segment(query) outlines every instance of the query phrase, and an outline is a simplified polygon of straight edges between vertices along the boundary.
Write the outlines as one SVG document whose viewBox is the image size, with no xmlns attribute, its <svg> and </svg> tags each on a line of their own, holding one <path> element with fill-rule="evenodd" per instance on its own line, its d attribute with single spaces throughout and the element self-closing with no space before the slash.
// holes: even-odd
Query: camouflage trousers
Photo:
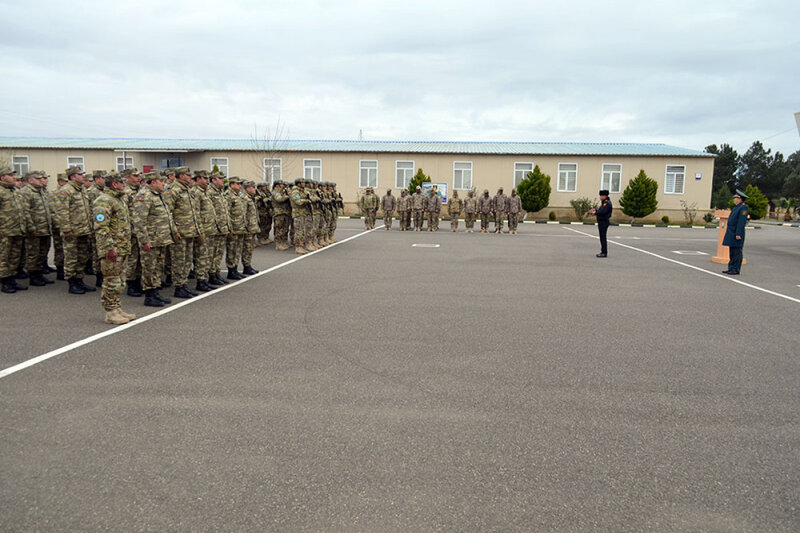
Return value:
<svg viewBox="0 0 800 533">
<path fill-rule="evenodd" d="M 259 235 L 258 233 L 244 235 L 242 249 L 241 260 L 243 267 L 252 266 L 252 259 L 254 251 L 256 241 Z"/>
<path fill-rule="evenodd" d="M 291 240 L 292 244 L 295 244 L 295 228 L 296 222 L 298 217 L 290 217 L 288 218 L 289 222 L 289 232 L 288 230 L 289 239 Z"/>
<path fill-rule="evenodd" d="M 258 235 L 259 239 L 268 240 L 273 223 L 273 217 L 269 215 L 259 215 L 259 223 L 260 231 Z"/>
<path fill-rule="evenodd" d="M 518 225 L 519 215 L 518 213 L 509 213 L 508 216 L 508 220 L 509 230 L 516 230 Z"/>
<path fill-rule="evenodd" d="M 366 229 L 370 229 L 374 228 L 375 220 L 375 212 L 370 210 L 371 211 L 365 211 L 363 214 Z"/>
<path fill-rule="evenodd" d="M 211 236 L 204 236 L 203 244 L 199 244 L 199 239 L 195 239 L 193 251 L 193 261 L 195 272 L 195 276 L 198 281 L 206 281 L 208 280 L 211 263 L 211 255 L 212 251 Z"/>
<path fill-rule="evenodd" d="M 67 279 L 83 277 L 83 271 L 89 258 L 90 248 L 90 243 L 91 235 L 74 236 L 70 241 L 64 240 L 65 264 L 65 276 Z"/>
<path fill-rule="evenodd" d="M 0 278 L 10 277 L 16 275 L 18 267 L 21 265 L 22 257 L 22 250 L 25 239 L 23 236 L 9 236 L 0 238 Z"/>
<path fill-rule="evenodd" d="M 469 213 L 465 213 L 465 225 L 467 230 L 472 230 L 474 226 L 475 220 L 475 213 L 471 213 L 467 212 Z"/>
<path fill-rule="evenodd" d="M 35 237 L 26 237 L 26 269 L 29 273 L 42 271 L 46 263 L 50 247 L 50 236 Z"/>
<path fill-rule="evenodd" d="M 308 215 L 303 218 L 303 241 L 298 241 L 301 242 L 306 243 L 310 242 L 314 240 L 316 236 L 315 232 L 315 228 L 313 215 Z"/>
<path fill-rule="evenodd" d="M 276 215 L 274 218 L 274 238 L 276 242 L 284 243 L 288 243 L 288 234 L 289 230 L 290 218 L 286 215 Z"/>
<path fill-rule="evenodd" d="M 126 280 L 135 280 L 141 278 L 143 269 L 140 254 L 140 245 L 136 236 L 132 234 L 131 239 L 131 253 L 127 257 Z"/>
<path fill-rule="evenodd" d="M 481 231 L 486 230 L 488 231 L 489 226 L 489 222 L 491 214 L 489 213 L 481 213 Z"/>
<path fill-rule="evenodd" d="M 164 271 L 172 275 L 172 251 L 171 249 L 172 245 L 167 245 L 165 249 L 164 266 Z"/>
<path fill-rule="evenodd" d="M 328 233 L 329 237 L 333 238 L 335 232 L 337 227 L 338 219 L 338 214 L 334 212 L 330 214 L 328 221 Z"/>
<path fill-rule="evenodd" d="M 127 256 L 118 256 L 114 262 L 107 261 L 104 257 L 100 259 L 100 271 L 103 276 L 103 280 L 101 292 L 101 303 L 105 311 L 110 311 L 121 307 L 120 297 L 126 286 L 126 275 Z"/>
<path fill-rule="evenodd" d="M 451 231 L 456 231 L 458 230 L 459 218 L 460 212 L 459 214 L 455 214 L 451 215 Z"/>
<path fill-rule="evenodd" d="M 429 230 L 433 231 L 438 230 L 439 220 L 439 213 L 433 212 L 428 212 L 428 218 Z"/>
<path fill-rule="evenodd" d="M 93 231 L 90 238 L 90 243 L 89 260 L 92 266 L 96 273 L 100 272 L 100 259 L 97 254 L 96 239 Z"/>
<path fill-rule="evenodd" d="M 311 234 L 312 238 L 321 238 L 323 234 L 323 230 L 324 216 L 321 214 L 312 214 L 312 232 Z"/>
<path fill-rule="evenodd" d="M 142 286 L 143 290 L 160 289 L 162 281 L 161 277 L 164 271 L 164 259 L 166 246 L 154 246 L 148 251 L 141 250 L 140 254 L 141 266 L 141 274 Z M 128 266 L 130 266 L 130 256 L 128 259 Z"/>
<path fill-rule="evenodd" d="M 243 234 L 234 234 L 226 239 L 226 256 L 225 260 L 228 271 L 237 268 L 241 258 L 244 239 L 245 235 Z"/>
<path fill-rule="evenodd" d="M 206 243 L 209 248 L 209 254 L 210 258 L 209 263 L 209 275 L 220 274 L 220 266 L 226 249 L 227 241 L 227 236 L 223 234 L 220 235 L 212 235 L 207 238 L 210 240 Z"/>
<path fill-rule="evenodd" d="M 424 223 L 424 211 L 420 210 L 413 210 L 414 224 L 414 230 L 422 230 Z"/>
<path fill-rule="evenodd" d="M 172 284 L 177 288 L 188 284 L 188 276 L 191 268 L 193 257 L 195 238 L 181 238 L 179 241 L 169 246 L 171 258 L 171 264 Z M 165 256 L 165 269 L 166 267 L 166 258 Z"/>
<path fill-rule="evenodd" d="M 54 251 L 54 263 L 57 268 L 64 268 L 64 254 L 63 243 L 62 238 L 58 230 L 54 229 L 54 232 L 52 236 L 52 243 Z"/>
<path fill-rule="evenodd" d="M 384 212 L 383 218 L 385 227 L 390 229 L 392 225 L 393 221 L 393 214 Z"/>
<path fill-rule="evenodd" d="M 411 216 L 411 211 L 399 211 L 400 225 L 400 230 L 405 231 L 409 229 Z"/>
<path fill-rule="evenodd" d="M 495 232 L 501 232 L 503 231 L 504 223 L 504 213 L 502 212 L 497 212 L 495 215 Z"/>
</svg>

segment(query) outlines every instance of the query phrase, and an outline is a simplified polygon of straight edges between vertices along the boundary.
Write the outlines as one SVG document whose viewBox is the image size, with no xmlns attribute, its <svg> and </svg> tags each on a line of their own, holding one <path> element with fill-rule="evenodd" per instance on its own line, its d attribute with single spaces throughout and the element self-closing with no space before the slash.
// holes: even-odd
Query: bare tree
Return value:
<svg viewBox="0 0 800 533">
<path fill-rule="evenodd" d="M 297 157 L 296 152 L 289 151 L 287 147 L 289 135 L 289 130 L 279 117 L 274 128 L 260 129 L 257 123 L 254 125 L 250 140 L 253 149 L 250 153 L 250 165 L 253 170 L 258 172 L 260 179 L 265 179 L 271 184 L 276 179 L 289 179 L 285 174 L 287 168 L 293 166 Z"/>
</svg>

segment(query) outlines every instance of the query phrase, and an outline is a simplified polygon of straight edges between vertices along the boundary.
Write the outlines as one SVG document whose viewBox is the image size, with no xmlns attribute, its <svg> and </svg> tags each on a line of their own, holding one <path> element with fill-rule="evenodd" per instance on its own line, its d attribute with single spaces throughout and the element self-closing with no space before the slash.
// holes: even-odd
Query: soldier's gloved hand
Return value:
<svg viewBox="0 0 800 533">
<path fill-rule="evenodd" d="M 204 235 L 200 234 L 197 238 L 197 243 L 202 246 L 204 243 L 205 242 Z"/>
<path fill-rule="evenodd" d="M 115 249 L 111 249 L 106 252 L 105 257 L 108 262 L 113 263 L 116 261 L 117 257 L 118 257 L 117 252 Z"/>
<path fill-rule="evenodd" d="M 141 247 L 143 251 L 148 252 L 150 251 L 152 247 L 150 242 L 149 242 L 142 244 Z"/>
</svg>

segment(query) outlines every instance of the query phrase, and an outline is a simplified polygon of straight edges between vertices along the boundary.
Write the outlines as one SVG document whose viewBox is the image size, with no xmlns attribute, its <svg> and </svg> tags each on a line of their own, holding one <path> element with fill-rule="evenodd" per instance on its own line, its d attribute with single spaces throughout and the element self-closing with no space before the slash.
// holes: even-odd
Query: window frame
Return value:
<svg viewBox="0 0 800 533">
<path fill-rule="evenodd" d="M 274 172 L 270 172 L 269 178 L 267 175 L 267 161 L 277 161 L 278 163 L 277 167 L 279 170 L 279 175 L 277 179 L 282 179 L 282 158 L 272 158 L 264 157 L 262 163 L 262 168 L 263 180 L 269 183 L 270 187 L 273 187 L 275 177 Z M 273 165 L 269 167 L 270 171 L 276 167 Z"/>
<path fill-rule="evenodd" d="M 11 161 L 12 165 L 12 169 L 17 170 L 17 174 L 20 177 L 29 172 L 30 172 L 30 157 L 27 155 L 13 155 Z M 23 163 L 19 163 L 14 160 L 18 158 L 24 158 L 25 160 L 24 167 L 25 165 L 25 169 L 23 172 L 21 167 Z M 18 171 L 17 168 L 20 165 L 20 169 Z"/>
<path fill-rule="evenodd" d="M 410 183 L 411 179 L 413 179 L 415 166 L 415 160 L 395 160 L 395 189 L 407 189 Z M 407 181 L 403 186 L 399 186 L 397 181 L 398 175 L 398 170 L 410 170 L 410 175 Z M 411 163 L 411 168 L 409 169 L 404 168 L 402 169 L 398 168 L 398 163 Z"/>
<path fill-rule="evenodd" d="M 316 159 L 303 159 L 303 179 L 310 179 L 313 181 L 322 182 L 322 158 Z M 314 181 L 313 174 L 313 168 L 319 168 L 319 179 Z M 307 165 L 307 161 L 319 161 L 319 167 L 314 167 Z M 312 170 L 312 175 L 310 178 L 306 178 L 306 172 L 307 168 Z"/>
<path fill-rule="evenodd" d="M 81 170 L 84 172 L 86 172 L 85 160 L 85 156 L 68 155 L 66 159 L 67 163 L 67 168 L 70 168 L 72 166 L 80 166 Z M 81 163 L 79 164 L 74 164 L 70 162 L 70 159 L 81 159 Z"/>
<path fill-rule="evenodd" d="M 215 160 L 225 160 L 225 168 L 224 175 L 225 179 L 230 178 L 229 161 L 229 157 L 209 157 L 209 172 L 213 171 L 213 168 L 215 164 Z M 223 172 L 222 165 L 216 163 L 218 168 L 219 168 L 220 172 Z"/>
<path fill-rule="evenodd" d="M 664 192 L 664 194 L 679 195 L 684 195 L 686 187 L 686 173 L 687 165 L 683 164 L 666 164 L 665 167 Z M 673 189 L 671 192 L 667 190 L 667 176 L 669 173 L 668 171 L 669 167 L 682 167 L 683 169 L 682 175 L 683 173 L 682 187 L 680 192 L 675 192 L 675 182 L 673 179 Z"/>
<path fill-rule="evenodd" d="M 557 192 L 573 193 L 577 192 L 578 186 L 578 178 L 579 164 L 576 162 L 559 162 L 557 166 Z M 562 188 L 560 187 L 561 183 L 561 165 L 575 165 L 574 173 L 575 171 L 575 182 L 574 189 Z M 568 188 L 568 177 L 564 185 Z M 564 172 L 570 172 L 569 170 Z"/>
<path fill-rule="evenodd" d="M 612 194 L 616 194 L 620 193 L 622 189 L 621 185 L 622 181 L 622 173 L 623 165 L 620 163 L 601 163 L 601 180 L 600 189 L 607 189 Z M 612 190 L 611 185 L 612 181 L 609 178 L 609 185 L 610 186 L 606 187 L 603 182 L 605 177 L 605 172 L 604 167 L 607 165 L 615 165 L 619 166 L 619 186 L 617 190 Z"/>
<path fill-rule="evenodd" d="M 378 187 L 379 167 L 379 163 L 377 159 L 373 160 L 359 160 L 359 188 L 364 189 L 369 187 L 376 188 Z M 369 174 L 371 170 L 375 170 L 375 185 L 369 185 L 370 178 Z M 362 185 L 362 170 L 367 170 L 367 185 Z M 373 167 L 365 167 L 361 165 L 364 163 L 373 163 L 376 165 Z"/>
<path fill-rule="evenodd" d="M 452 175 L 453 190 L 464 190 L 468 191 L 472 189 L 473 181 L 474 166 L 473 161 L 453 161 L 453 177 Z M 456 169 L 456 164 L 469 164 L 470 182 L 469 187 L 463 187 L 464 178 L 463 177 L 463 171 L 468 169 Z M 461 179 L 461 187 L 456 187 L 456 170 L 462 172 Z"/>
<path fill-rule="evenodd" d="M 126 168 L 134 168 L 134 163 L 135 161 L 133 156 L 116 156 L 116 172 L 120 172 Z M 124 160 L 123 161 L 123 165 L 126 165 L 125 160 L 130 160 L 131 164 L 126 166 L 123 169 L 120 165 L 120 160 Z"/>
<path fill-rule="evenodd" d="M 535 162 L 531 161 L 514 161 L 514 168 L 512 180 L 513 187 L 515 190 L 518 185 L 516 181 L 517 165 L 520 164 L 527 164 L 531 165 L 531 169 L 528 172 L 532 172 L 535 167 Z M 523 180 L 527 176 L 527 171 L 522 178 Z"/>
</svg>

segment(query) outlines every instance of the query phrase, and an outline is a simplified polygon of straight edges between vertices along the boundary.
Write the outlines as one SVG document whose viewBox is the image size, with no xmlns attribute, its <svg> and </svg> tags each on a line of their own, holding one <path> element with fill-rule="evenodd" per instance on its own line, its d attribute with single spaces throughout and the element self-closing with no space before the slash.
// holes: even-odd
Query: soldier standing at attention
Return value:
<svg viewBox="0 0 800 533">
<path fill-rule="evenodd" d="M 196 283 L 195 291 L 207 292 L 216 288 L 216 286 L 209 285 L 209 274 L 214 235 L 216 231 L 216 216 L 212 202 L 208 195 L 208 187 L 209 183 L 208 172 L 204 170 L 194 172 L 195 185 L 191 190 L 200 219 L 200 235 L 195 238 L 193 262 L 195 271 Z"/>
<path fill-rule="evenodd" d="M 25 241 L 26 257 L 25 261 L 26 269 L 30 273 L 30 286 L 42 286 L 55 283 L 43 276 L 50 271 L 45 267 L 50 246 L 52 222 L 52 215 L 50 211 L 48 194 L 46 190 L 47 176 L 44 172 L 35 171 L 29 174 L 27 185 L 19 191 L 22 202 L 28 218 L 26 222 L 27 234 Z"/>
<path fill-rule="evenodd" d="M 481 233 L 485 233 L 488 234 L 489 220 L 493 211 L 493 205 L 492 198 L 490 198 L 488 189 L 483 190 L 483 196 L 478 199 L 478 208 L 481 218 Z"/>
<path fill-rule="evenodd" d="M 333 231 L 333 220 L 336 217 L 335 200 L 331 191 L 331 182 L 322 182 L 320 189 L 320 195 L 322 199 L 323 205 L 324 220 L 322 233 L 323 245 L 327 246 L 333 243 L 332 237 Z"/>
<path fill-rule="evenodd" d="M 519 217 L 522 210 L 521 198 L 517 194 L 515 189 L 512 189 L 511 196 L 508 200 L 507 209 L 508 213 L 509 233 L 512 234 L 517 234 L 517 229 Z"/>
<path fill-rule="evenodd" d="M 62 186 L 68 182 L 65 173 L 57 173 L 57 186 L 55 190 L 50 191 L 48 200 L 52 219 L 52 241 L 54 252 L 54 263 L 56 271 L 56 280 L 65 280 L 64 267 L 64 256 L 63 241 L 61 235 L 60 227 L 56 210 L 58 199 L 58 192 Z"/>
<path fill-rule="evenodd" d="M 94 170 L 92 173 L 92 184 L 87 188 L 86 192 L 90 202 L 90 206 L 93 206 L 95 200 L 104 192 L 106 171 L 102 170 Z M 96 250 L 96 240 L 93 220 L 92 227 L 92 237 L 90 241 L 91 246 L 89 263 L 96 276 L 96 280 L 95 287 L 102 287 L 103 276 L 100 270 L 100 260 L 97 255 Z"/>
<path fill-rule="evenodd" d="M 424 224 L 424 214 L 427 201 L 425 197 L 422 194 L 422 189 L 418 185 L 415 192 L 412 196 L 412 205 L 414 221 L 414 231 L 421 231 Z"/>
<path fill-rule="evenodd" d="M 64 243 L 65 257 L 65 275 L 69 281 L 69 294 L 82 294 L 96 291 L 95 287 L 90 287 L 84 284 L 82 278 L 83 270 L 89 258 L 92 213 L 90 204 L 84 188 L 85 173 L 79 166 L 72 166 L 66 172 L 69 182 L 58 190 L 57 215 Z"/>
<path fill-rule="evenodd" d="M 213 172 L 209 175 L 211 184 L 205 192 L 212 205 L 215 217 L 211 240 L 208 244 L 210 261 L 209 270 L 209 278 L 208 285 L 213 286 L 221 286 L 228 283 L 220 275 L 220 266 L 226 249 L 227 239 L 231 232 L 227 200 L 223 177 L 218 173 Z"/>
<path fill-rule="evenodd" d="M 171 303 L 171 299 L 161 296 L 158 292 L 161 287 L 164 268 L 165 247 L 173 243 L 173 236 L 177 236 L 170 210 L 164 198 L 165 180 L 157 171 L 152 171 L 145 174 L 146 187 L 142 187 L 133 202 L 133 208 L 131 212 L 133 232 L 141 249 L 142 286 L 145 294 L 144 306 L 159 307 Z"/>
<path fill-rule="evenodd" d="M 449 199 L 447 204 L 448 214 L 451 219 L 451 232 L 457 232 L 458 228 L 459 218 L 463 207 L 463 203 L 461 199 L 459 199 L 457 191 L 453 191 L 453 196 Z"/>
<path fill-rule="evenodd" d="M 22 249 L 25 236 L 28 231 L 26 223 L 27 217 L 23 201 L 17 191 L 17 179 L 16 172 L 10 166 L 0 165 L 0 279 L 2 283 L 2 293 L 14 293 L 20 290 L 27 290 L 27 287 L 18 284 L 15 277 L 19 266 L 22 262 Z"/>
<path fill-rule="evenodd" d="M 171 213 L 174 208 L 174 198 L 172 192 L 176 179 L 176 169 L 181 167 L 168 168 L 160 173 L 166 179 L 165 184 L 164 191 L 162 195 L 167 206 Z M 165 249 L 164 267 L 165 279 L 162 288 L 172 287 L 172 245 L 168 245 Z"/>
<path fill-rule="evenodd" d="M 310 210 L 309 206 L 310 202 L 303 188 L 303 180 L 299 178 L 295 180 L 294 185 L 290 192 L 291 211 L 293 220 L 294 234 L 292 240 L 297 254 L 305 254 L 309 251 L 304 246 L 306 240 L 305 229 L 306 217 Z"/>
<path fill-rule="evenodd" d="M 305 247 L 311 251 L 321 249 L 324 245 L 320 242 L 321 238 L 321 222 L 323 213 L 322 210 L 322 203 L 318 193 L 317 183 L 312 180 L 306 181 L 306 189 L 310 201 L 311 211 L 311 228 L 307 229 L 310 240 L 310 244 L 311 248 Z"/>
<path fill-rule="evenodd" d="M 475 219 L 475 215 L 478 209 L 477 203 L 477 199 L 474 198 L 474 190 L 470 190 L 467 197 L 464 201 L 465 225 L 466 227 L 465 232 L 472 233 L 473 231 Z"/>
<path fill-rule="evenodd" d="M 135 232 L 132 232 L 131 252 L 128 257 L 128 261 L 126 275 L 127 295 L 133 297 L 141 297 L 143 293 L 141 277 L 142 275 L 142 268 L 140 256 L 140 244 L 137 240 L 138 236 Z M 129 168 L 124 170 L 119 174 L 126 179 L 126 197 L 129 209 L 129 213 L 132 213 L 134 202 L 140 191 L 141 183 L 141 174 L 137 168 Z"/>
<path fill-rule="evenodd" d="M 274 209 L 269 183 L 265 182 L 260 182 L 257 187 L 258 224 L 260 229 L 258 243 L 260 245 L 268 245 L 273 242 L 269 237 L 273 225 Z"/>
<path fill-rule="evenodd" d="M 365 222 L 365 229 L 369 230 L 374 229 L 375 215 L 379 206 L 379 199 L 374 193 L 372 187 L 367 187 L 364 194 L 360 200 L 360 206 Z"/>
<path fill-rule="evenodd" d="M 276 250 L 281 251 L 289 250 L 288 238 L 289 222 L 291 215 L 291 207 L 289 193 L 286 182 L 282 180 L 276 180 L 273 186 L 272 193 L 272 203 L 274 211 L 274 237 Z"/>
<path fill-rule="evenodd" d="M 331 242 L 334 243 L 338 242 L 335 238 L 335 232 L 337 228 L 338 222 L 338 218 L 340 214 L 344 215 L 344 203 L 341 194 L 337 193 L 336 188 L 336 183 L 331 182 L 331 193 L 333 200 L 334 211 L 334 215 L 332 221 L 331 238 Z"/>
<path fill-rule="evenodd" d="M 426 208 L 428 212 L 428 220 L 429 226 L 428 231 L 438 231 L 439 217 L 440 215 L 442 202 L 436 191 L 432 188 L 427 199 L 427 204 Z"/>
<path fill-rule="evenodd" d="M 408 195 L 408 191 L 404 188 L 401 192 L 400 197 L 397 201 L 397 209 L 400 221 L 400 231 L 407 231 L 408 227 L 408 216 L 410 212 L 410 199 Z"/>
<path fill-rule="evenodd" d="M 393 220 L 393 214 L 395 210 L 396 206 L 396 200 L 392 194 L 392 190 L 388 188 L 386 195 L 382 198 L 381 203 L 381 208 L 383 212 L 385 229 L 390 232 Z"/>
<path fill-rule="evenodd" d="M 495 216 L 495 233 L 502 234 L 504 225 L 504 216 L 507 210 L 507 196 L 504 194 L 502 186 L 498 190 L 495 196 L 492 200 L 492 205 Z"/>
<path fill-rule="evenodd" d="M 200 228 L 200 214 L 190 189 L 194 184 L 188 167 L 179 167 L 175 169 L 176 179 L 171 190 L 171 194 L 173 205 L 172 215 L 177 237 L 171 246 L 172 274 L 172 281 L 174 285 L 174 296 L 180 298 L 190 298 L 198 294 L 188 289 L 188 277 L 193 257 L 195 239 L 199 242 L 204 242 Z"/>
<path fill-rule="evenodd" d="M 231 234 L 228 236 L 226 246 L 226 264 L 228 272 L 227 279 L 234 280 L 240 280 L 245 278 L 246 276 L 238 272 L 238 264 L 241 258 L 245 235 L 247 233 L 246 218 L 247 205 L 241 189 L 242 181 L 239 177 L 234 177 L 229 178 L 229 188 L 226 192 L 226 196 L 231 228 Z"/>
<path fill-rule="evenodd" d="M 747 223 L 749 212 L 748 206 L 743 202 L 749 197 L 741 191 L 737 189 L 733 198 L 734 206 L 730 213 L 723 241 L 723 245 L 729 247 L 729 261 L 727 270 L 721 272 L 730 275 L 739 275 L 743 258 L 743 249 L 745 238 L 745 227 Z"/>
<path fill-rule="evenodd" d="M 600 190 L 599 193 L 601 204 L 597 209 L 591 209 L 588 213 L 596 215 L 601 247 L 601 253 L 597 254 L 596 257 L 601 258 L 607 258 L 607 231 L 610 224 L 610 219 L 613 209 L 609 196 L 609 190 Z"/>
<path fill-rule="evenodd" d="M 115 174 L 104 176 L 104 190 L 93 202 L 93 214 L 96 242 L 96 253 L 100 259 L 100 267 L 102 276 L 101 302 L 106 313 L 104 322 L 108 324 L 124 324 L 136 318 L 135 314 L 126 313 L 121 308 L 120 296 L 124 289 L 127 264 L 127 257 L 130 252 L 131 238 L 131 223 L 123 178 Z"/>
<path fill-rule="evenodd" d="M 252 275 L 259 272 L 252 267 L 252 259 L 256 242 L 260 231 L 256 203 L 259 199 L 256 189 L 255 182 L 249 180 L 244 183 L 246 203 L 246 233 L 243 242 L 242 257 L 243 275 Z"/>
</svg>

